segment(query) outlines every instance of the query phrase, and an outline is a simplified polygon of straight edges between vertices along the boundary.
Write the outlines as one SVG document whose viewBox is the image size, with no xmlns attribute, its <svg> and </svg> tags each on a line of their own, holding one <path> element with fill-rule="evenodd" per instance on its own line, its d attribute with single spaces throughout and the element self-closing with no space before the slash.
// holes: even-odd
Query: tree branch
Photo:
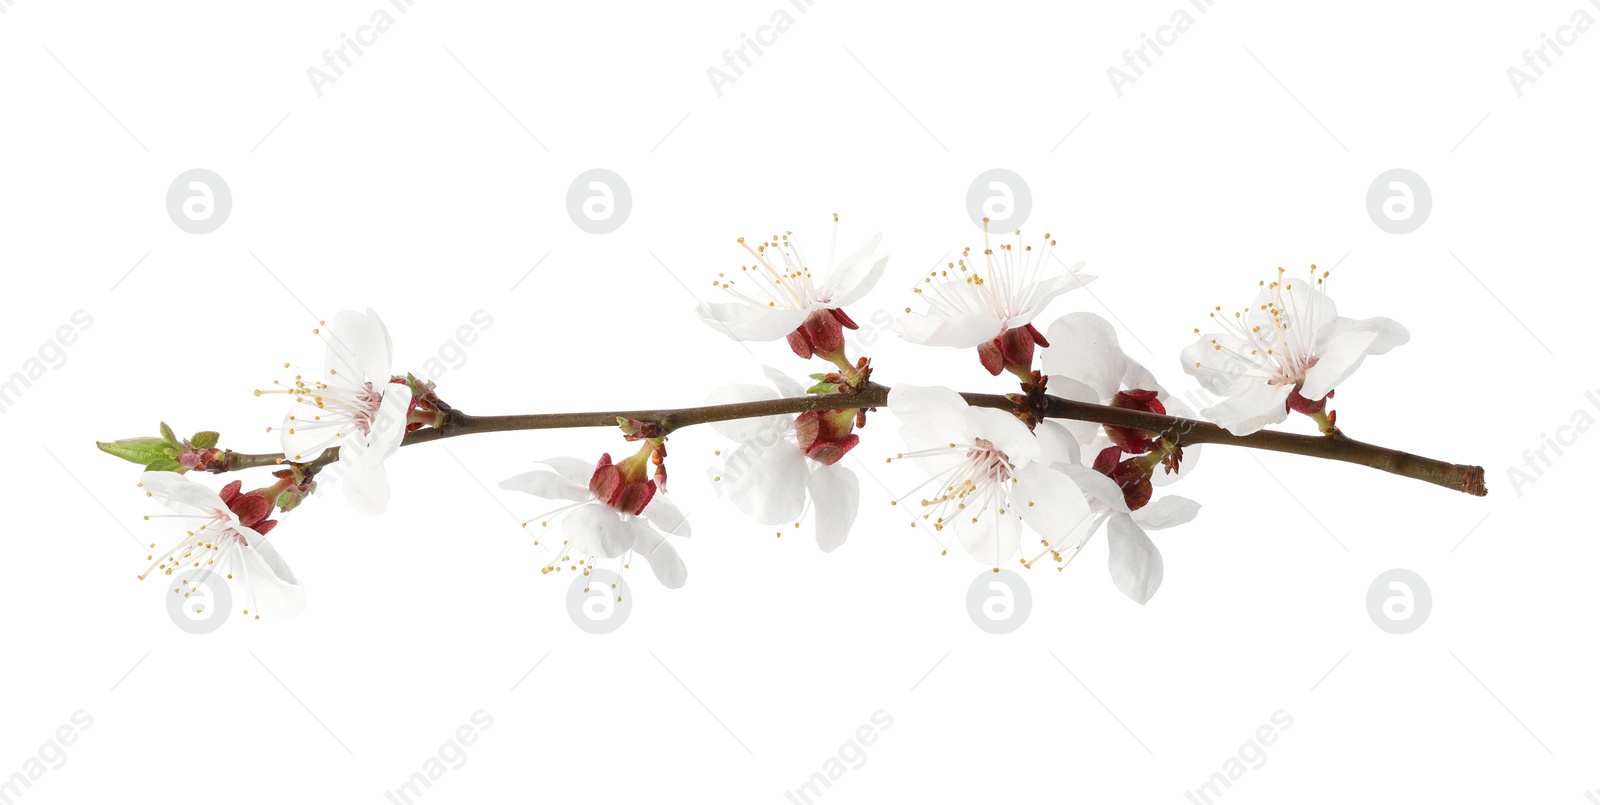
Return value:
<svg viewBox="0 0 1600 805">
<path fill-rule="evenodd" d="M 1478 466 L 1458 465 L 1360 442 L 1339 434 L 1315 436 L 1265 430 L 1239 437 L 1212 423 L 1075 401 L 1049 396 L 1046 416 L 1132 428 L 1160 434 L 1182 446 L 1216 444 L 1258 449 L 1356 464 L 1477 496 L 1487 495 L 1484 469 Z M 449 412 L 442 427 L 418 429 L 404 437 L 404 446 L 471 434 L 565 428 L 618 427 L 618 418 L 658 424 L 663 433 L 706 423 L 814 411 L 886 407 L 890 388 L 873 383 L 858 392 L 682 408 L 570 413 L 475 416 L 457 410 Z M 245 454 L 229 452 L 220 472 L 285 464 L 283 454 Z M 962 393 L 969 405 L 1007 410 L 1016 406 L 1007 396 L 995 394 Z M 312 473 L 337 459 L 337 448 L 332 448 L 313 461 L 298 465 Z"/>
</svg>

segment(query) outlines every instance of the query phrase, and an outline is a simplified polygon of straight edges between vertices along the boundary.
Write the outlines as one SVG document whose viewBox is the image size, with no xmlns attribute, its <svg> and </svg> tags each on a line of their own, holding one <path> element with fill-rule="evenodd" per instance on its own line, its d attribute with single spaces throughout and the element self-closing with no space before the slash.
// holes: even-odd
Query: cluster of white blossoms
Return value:
<svg viewBox="0 0 1600 805">
<path fill-rule="evenodd" d="M 1156 593 L 1165 575 L 1161 553 L 1149 533 L 1193 521 L 1200 505 L 1185 497 L 1156 493 L 1193 471 L 1200 448 L 1182 443 L 1195 415 L 1121 348 L 1112 324 L 1091 313 L 1070 313 L 1036 326 L 1054 299 L 1095 279 L 1051 257 L 1055 241 L 990 243 L 923 277 L 914 290 L 926 307 L 895 319 L 892 330 L 913 345 L 976 350 L 979 362 L 992 376 L 1009 372 L 1021 382 L 1019 394 L 967 396 L 942 386 L 874 384 L 871 358 L 851 353 L 846 331 L 858 328 L 844 308 L 865 298 L 888 270 L 878 234 L 836 263 L 837 218 L 819 272 L 790 232 L 743 246 L 752 262 L 713 281 L 733 301 L 701 304 L 695 311 L 707 325 L 737 341 L 786 341 L 796 356 L 828 362 L 809 387 L 780 370 L 763 366 L 767 381 L 712 388 L 706 402 L 740 414 L 704 419 L 731 445 L 712 474 L 715 490 L 749 518 L 781 535 L 809 520 L 821 551 L 840 549 L 857 520 L 862 480 L 846 464 L 881 401 L 897 421 L 904 448 L 877 454 L 918 467 L 918 480 L 891 503 L 948 549 L 953 542 L 986 567 L 1051 561 L 1064 570 L 1104 531 L 1113 585 L 1141 605 Z M 292 615 L 305 604 L 299 581 L 267 539 L 274 511 L 290 511 L 335 473 L 354 511 L 380 515 L 391 500 L 385 464 L 412 430 L 446 427 L 452 412 L 428 383 L 394 370 L 392 339 L 376 312 L 343 311 L 315 331 L 325 344 L 324 368 L 255 393 L 288 395 L 292 402 L 278 431 L 284 449 L 274 485 L 246 492 L 234 481 L 219 493 L 181 475 L 188 471 L 222 472 L 267 465 L 215 447 L 214 432 L 179 441 L 164 425 L 162 438 L 101 443 L 105 451 L 148 465 L 140 486 L 185 522 L 182 536 L 167 550 L 150 554 L 151 572 L 176 577 L 178 595 L 221 576 L 245 590 L 246 609 Z M 1182 368 L 1221 401 L 1200 413 L 1234 434 L 1246 435 L 1298 412 L 1311 417 L 1322 434 L 1339 436 L 1328 401 L 1364 360 L 1407 342 L 1407 330 L 1387 318 L 1341 318 L 1327 292 L 1328 273 L 1313 269 L 1309 279 L 1264 281 L 1251 307 L 1230 315 L 1212 311 L 1215 327 L 1182 352 Z M 691 536 L 688 518 L 666 497 L 666 424 L 618 419 L 623 435 L 638 450 L 620 459 L 551 458 L 499 485 L 552 503 L 554 508 L 528 521 L 558 534 L 543 570 L 588 573 L 602 561 L 643 559 L 665 587 L 682 587 L 688 571 L 671 539 Z M 1116 425 L 1069 418 L 1110 411 Z"/>
<path fill-rule="evenodd" d="M 304 608 L 305 594 L 300 582 L 266 536 L 278 523 L 268 517 L 276 510 L 289 512 L 314 491 L 316 484 L 304 467 L 321 465 L 326 450 L 337 450 L 336 471 L 351 507 L 362 514 L 382 514 L 391 496 L 383 463 L 398 450 L 409 426 L 431 421 L 435 408 L 414 395 L 415 380 L 390 374 L 394 346 L 378 314 L 369 309 L 365 314 L 345 310 L 313 330 L 326 344 L 323 372 L 309 377 L 300 373 L 268 390 L 256 390 L 256 396 L 286 395 L 293 399 L 278 431 L 287 469 L 275 472 L 276 483 L 244 493 L 236 480 L 218 492 L 181 474 L 188 471 L 228 471 L 231 452 L 215 448 L 211 442 L 179 441 L 166 432 L 169 460 L 156 460 L 140 478 L 145 494 L 174 512 L 144 519 L 181 520 L 183 535 L 169 549 L 149 556 L 151 564 L 141 579 L 158 571 L 177 580 L 173 593 L 187 597 L 205 585 L 222 582 L 244 591 L 244 614 L 294 615 Z M 101 447 L 128 459 L 115 445 L 152 440 L 135 440 Z"/>
<path fill-rule="evenodd" d="M 1016 241 L 964 250 L 957 261 L 927 274 L 915 290 L 926 310 L 897 318 L 892 329 L 905 341 L 920 345 L 975 350 L 989 374 L 1013 373 L 1023 381 L 1013 411 L 974 405 L 949 388 L 895 384 L 887 396 L 906 448 L 888 460 L 912 460 L 925 477 L 893 504 L 910 510 L 913 523 L 960 545 L 973 558 L 996 569 L 1015 560 L 1028 568 L 1049 556 L 1063 570 L 1103 531 L 1107 534 L 1109 572 L 1116 587 L 1141 605 L 1152 599 L 1164 576 L 1163 557 L 1148 532 L 1179 526 L 1196 518 L 1200 504 L 1182 496 L 1154 494 L 1192 472 L 1201 450 L 1165 433 L 1046 417 L 1050 397 L 1190 420 L 1196 415 L 1121 349 L 1111 323 L 1090 313 L 1073 313 L 1057 319 L 1043 332 L 1034 324 L 1056 298 L 1093 280 L 1080 263 L 1052 271 L 1051 236 L 1032 246 L 1016 233 Z M 1229 398 L 1204 414 L 1236 434 L 1247 434 L 1299 411 L 1314 417 L 1325 433 L 1333 428 L 1325 402 L 1368 354 L 1380 354 L 1406 341 L 1405 330 L 1388 319 L 1338 319 L 1325 289 L 1326 272 L 1307 283 L 1265 282 L 1257 305 L 1183 353 L 1184 368 L 1212 392 Z M 846 449 L 811 453 L 805 437 L 797 438 L 793 415 L 724 422 L 717 429 L 736 444 L 716 476 L 734 505 L 760 524 L 796 526 L 813 510 L 819 547 L 829 552 L 843 544 L 856 515 L 859 481 L 835 463 L 859 438 L 847 427 L 830 435 L 849 434 Z M 704 322 L 738 340 L 775 340 L 786 335 L 800 357 L 823 356 L 842 371 L 819 376 L 811 394 L 861 389 L 868 360 L 851 363 L 836 325 L 821 337 L 805 324 L 822 315 L 853 328 L 839 296 L 812 290 L 812 274 L 789 234 L 751 250 L 757 261 L 736 276 L 754 275 L 756 291 L 718 280 L 738 301 L 699 306 Z M 755 385 L 723 386 L 707 399 L 712 404 L 802 396 L 800 384 L 767 367 L 774 389 Z M 871 281 L 884 271 L 876 236 L 841 266 L 847 276 Z M 858 411 L 819 412 L 822 421 L 849 422 Z M 849 301 L 868 290 L 852 280 Z M 781 248 L 782 268 L 765 255 Z"/>
</svg>

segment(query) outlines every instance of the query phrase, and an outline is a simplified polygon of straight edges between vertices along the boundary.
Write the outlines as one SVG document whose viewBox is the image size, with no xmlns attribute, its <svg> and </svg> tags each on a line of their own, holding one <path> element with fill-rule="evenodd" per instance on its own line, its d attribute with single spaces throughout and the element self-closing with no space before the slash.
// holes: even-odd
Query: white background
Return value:
<svg viewBox="0 0 1600 805">
<path fill-rule="evenodd" d="M 1506 472 L 1571 420 L 1600 382 L 1592 359 L 1595 93 L 1600 33 L 1584 32 L 1519 98 L 1505 73 L 1588 0 L 1543 0 L 1490 10 L 1453 4 L 1282 4 L 1221 0 L 1203 14 L 1184 0 L 1139 3 L 868 7 L 837 2 L 534 4 L 417 2 L 318 98 L 305 73 L 388 1 L 68 4 L 8 0 L 0 20 L 1 375 L 18 370 L 80 308 L 94 323 L 4 415 L 6 540 L 0 775 L 11 776 L 80 708 L 94 723 L 25 794 L 26 803 L 173 800 L 381 802 L 481 708 L 494 722 L 424 801 L 782 801 L 881 708 L 894 723 L 820 802 L 1056 800 L 1181 803 L 1281 709 L 1294 724 L 1225 795 L 1225 802 L 1580 802 L 1600 781 L 1594 759 L 1594 527 L 1586 517 L 1598 436 L 1582 434 L 1538 481 L 1514 492 Z M 1109 584 L 1102 540 L 1068 572 L 1027 571 L 1035 609 L 1022 631 L 998 638 L 973 627 L 964 594 L 983 567 L 908 528 L 887 500 L 916 480 L 881 459 L 899 448 L 892 416 L 876 414 L 859 449 L 863 510 L 847 546 L 824 556 L 804 530 L 779 540 L 714 496 L 703 472 L 724 442 L 707 428 L 672 437 L 673 498 L 695 518 L 687 587 L 672 592 L 635 573 L 633 619 L 602 638 L 577 630 L 563 608 L 569 574 L 539 575 L 545 555 L 518 526 L 540 503 L 493 487 L 540 457 L 620 448 L 612 431 L 477 436 L 405 449 L 390 465 L 396 500 L 382 518 L 357 518 L 335 492 L 285 516 L 274 538 L 310 592 L 300 618 L 232 621 L 204 638 L 174 628 L 159 583 L 135 581 L 152 540 L 133 466 L 95 452 L 95 439 L 217 428 L 236 450 L 273 451 L 280 401 L 250 396 L 293 363 L 320 363 L 315 319 L 371 305 L 384 315 L 405 368 L 418 368 L 481 308 L 494 323 L 440 381 L 444 398 L 475 414 L 697 404 L 712 384 L 759 381 L 759 361 L 806 372 L 782 343 L 743 348 L 696 322 L 690 308 L 744 258 L 733 240 L 791 230 L 820 245 L 837 211 L 847 247 L 882 229 L 891 272 L 853 316 L 902 311 L 921 272 L 982 238 L 963 207 L 969 183 L 995 166 L 1024 176 L 1035 200 L 1024 232 L 1055 234 L 1062 257 L 1102 277 L 1042 319 L 1081 308 L 1119 319 L 1125 346 L 1176 390 L 1193 391 L 1176 358 L 1213 305 L 1239 308 L 1276 267 L 1332 266 L 1341 313 L 1400 319 L 1414 338 L 1339 388 L 1340 422 L 1353 437 L 1487 468 L 1492 495 L 1482 500 L 1353 466 L 1215 448 L 1179 490 L 1205 504 L 1196 523 L 1155 537 L 1166 558 L 1166 586 L 1142 609 Z M 1008 392 L 967 353 L 916 349 L 877 332 L 876 379 Z M 1373 626 L 1364 597 L 1379 572 L 1411 568 L 1431 585 L 1435 609 L 1422 630 L 1397 638 Z M 217 171 L 233 190 L 231 218 L 208 236 L 180 231 L 163 204 L 174 176 L 195 167 Z M 1396 166 L 1418 172 L 1433 190 L 1432 216 L 1411 235 L 1383 233 L 1366 213 L 1367 185 Z M 567 216 L 567 184 L 595 166 L 617 171 L 632 189 L 632 214 L 614 234 L 589 235 Z M 705 72 L 783 7 L 795 24 L 718 97 Z M 1182 7 L 1195 21 L 1119 98 L 1105 72 Z"/>
</svg>

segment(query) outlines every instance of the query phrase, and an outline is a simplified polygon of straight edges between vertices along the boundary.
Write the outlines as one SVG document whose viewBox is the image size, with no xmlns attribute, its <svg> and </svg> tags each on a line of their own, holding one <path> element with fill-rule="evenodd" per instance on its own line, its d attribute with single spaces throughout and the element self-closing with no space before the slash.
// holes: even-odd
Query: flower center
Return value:
<svg viewBox="0 0 1600 805">
<path fill-rule="evenodd" d="M 1325 283 L 1331 272 L 1325 271 L 1319 277 L 1313 264 L 1309 278 L 1310 292 L 1295 293 L 1296 281 L 1283 281 L 1284 270 L 1279 268 L 1279 280 L 1262 286 L 1271 292 L 1269 300 L 1254 310 L 1237 311 L 1231 319 L 1221 314 L 1222 309 L 1219 305 L 1208 315 L 1226 334 L 1242 342 L 1241 346 L 1226 345 L 1218 339 L 1210 340 L 1213 348 L 1238 362 L 1244 374 L 1265 380 L 1269 385 L 1298 385 L 1320 358 L 1321 347 L 1315 327 L 1329 303 Z"/>
<path fill-rule="evenodd" d="M 369 434 L 382 402 L 382 393 L 376 389 L 372 383 L 368 381 L 355 391 L 352 396 L 353 410 L 351 416 L 351 420 L 363 435 Z"/>
<path fill-rule="evenodd" d="M 742 237 L 737 240 L 755 259 L 754 265 L 741 266 L 741 271 L 749 280 L 743 288 L 737 288 L 739 281 L 721 272 L 712 283 L 747 304 L 783 309 L 807 309 L 814 303 L 829 301 L 819 294 L 798 243 L 787 233 L 777 235 L 753 248 Z"/>
<path fill-rule="evenodd" d="M 1018 230 L 1016 243 L 1000 244 L 998 254 L 990 245 L 986 228 L 982 270 L 968 264 L 972 257 L 970 247 L 963 249 L 962 256 L 945 268 L 929 272 L 923 281 L 926 286 L 913 289 L 927 301 L 930 315 L 953 317 L 965 315 L 986 315 L 1002 321 L 1031 312 L 1039 302 L 1042 291 L 1040 280 L 1054 242 L 1046 232 L 1040 250 L 1023 244 Z"/>
<path fill-rule="evenodd" d="M 978 438 L 968 445 L 950 444 L 946 447 L 935 448 L 900 454 L 892 460 L 956 455 L 958 459 L 951 466 L 928 479 L 918 489 L 936 483 L 940 490 L 935 496 L 921 499 L 920 504 L 924 509 L 921 519 L 931 522 L 937 532 L 954 523 L 958 517 L 965 517 L 976 524 L 979 515 L 987 516 L 989 508 L 996 507 L 999 515 L 1006 515 L 1010 505 L 1010 486 L 1015 476 L 1015 467 L 1007 455 L 987 439 Z"/>
<path fill-rule="evenodd" d="M 973 446 L 967 449 L 967 458 L 973 469 L 973 477 L 982 477 L 997 485 L 1011 480 L 1013 467 L 1006 454 L 995 447 L 991 441 L 980 438 L 975 440 Z"/>
<path fill-rule="evenodd" d="M 755 265 L 741 266 L 741 272 L 749 278 L 744 288 L 735 288 L 739 281 L 720 272 L 712 284 L 745 303 L 757 306 L 800 310 L 827 307 L 832 300 L 832 289 L 817 286 L 802 248 L 792 233 L 787 231 L 781 235 L 774 235 L 753 249 L 742 236 L 737 242 L 755 258 Z M 832 271 L 837 242 L 838 218 L 836 214 L 832 217 L 834 225 L 828 248 L 825 266 Z"/>
</svg>

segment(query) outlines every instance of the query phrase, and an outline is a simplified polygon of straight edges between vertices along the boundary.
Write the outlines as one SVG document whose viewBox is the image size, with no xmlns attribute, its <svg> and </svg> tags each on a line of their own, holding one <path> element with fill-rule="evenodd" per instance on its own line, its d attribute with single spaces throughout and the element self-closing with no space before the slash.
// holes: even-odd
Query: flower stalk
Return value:
<svg viewBox="0 0 1600 805">
<path fill-rule="evenodd" d="M 1075 420 L 1150 432 L 1175 445 L 1215 444 L 1268 451 L 1355 464 L 1480 497 L 1488 494 L 1483 467 L 1456 464 L 1351 439 L 1342 433 L 1319 436 L 1264 430 L 1240 436 L 1209 422 L 1070 400 L 1045 394 L 1044 417 Z M 887 405 L 890 387 L 870 382 L 863 389 L 843 393 L 690 407 L 639 410 L 475 416 L 457 409 L 447 412 L 440 426 L 419 429 L 404 436 L 403 446 L 472 434 L 567 428 L 616 428 L 619 419 L 655 424 L 663 436 L 685 427 L 748 418 L 844 409 L 867 410 Z M 219 466 L 208 471 L 218 473 L 286 463 L 283 454 L 244 454 L 229 452 Z M 1012 411 L 1017 403 L 1002 394 L 961 393 L 969 405 Z M 337 449 L 331 449 L 316 460 L 300 465 L 308 475 L 337 459 Z"/>
</svg>

